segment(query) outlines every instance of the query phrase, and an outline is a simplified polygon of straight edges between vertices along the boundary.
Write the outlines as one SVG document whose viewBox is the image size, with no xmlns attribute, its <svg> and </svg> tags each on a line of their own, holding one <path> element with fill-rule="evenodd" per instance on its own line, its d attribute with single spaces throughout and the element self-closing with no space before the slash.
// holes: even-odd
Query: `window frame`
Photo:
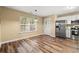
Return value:
<svg viewBox="0 0 79 59">
<path fill-rule="evenodd" d="M 31 20 L 38 20 L 32 17 L 22 16 L 20 18 L 20 33 L 24 33 L 33 32 L 37 31 L 37 22 L 36 22 L 33 24 L 31 24 Z M 29 22 L 30 23 L 22 24 L 21 22 L 23 19 L 24 18 L 28 19 L 26 20 L 30 19 Z M 26 29 L 26 26 L 28 26 L 28 31 L 26 30 L 22 31 L 22 27 L 24 25 Z M 32 30 L 30 29 L 31 25 L 34 26 L 35 30 Z"/>
</svg>

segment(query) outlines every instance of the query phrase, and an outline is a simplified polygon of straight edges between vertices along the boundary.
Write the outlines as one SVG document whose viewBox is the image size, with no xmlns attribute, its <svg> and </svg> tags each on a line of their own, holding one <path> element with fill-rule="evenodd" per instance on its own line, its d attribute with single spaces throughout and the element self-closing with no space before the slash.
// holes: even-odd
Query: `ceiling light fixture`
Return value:
<svg viewBox="0 0 79 59">
<path fill-rule="evenodd" d="M 36 16 L 39 14 L 37 13 L 38 11 L 39 10 L 35 9 L 32 14 L 34 15 L 32 16 L 36 19 L 38 18 Z"/>
<path fill-rule="evenodd" d="M 38 13 L 37 14 L 38 10 L 36 8 L 34 11 L 34 15 L 37 15 Z"/>
</svg>

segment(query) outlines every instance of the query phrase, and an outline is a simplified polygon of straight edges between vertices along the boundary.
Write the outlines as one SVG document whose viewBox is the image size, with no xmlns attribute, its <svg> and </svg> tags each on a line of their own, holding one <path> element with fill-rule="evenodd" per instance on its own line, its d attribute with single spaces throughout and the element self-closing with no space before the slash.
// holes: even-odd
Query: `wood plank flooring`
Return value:
<svg viewBox="0 0 79 59">
<path fill-rule="evenodd" d="M 77 41 L 69 39 L 55 38 L 53 38 L 47 35 L 39 35 L 41 36 L 31 37 L 33 38 L 24 39 L 13 42 L 6 43 L 2 45 L 0 49 L 0 53 L 78 53 L 79 51 L 79 41 Z"/>
</svg>

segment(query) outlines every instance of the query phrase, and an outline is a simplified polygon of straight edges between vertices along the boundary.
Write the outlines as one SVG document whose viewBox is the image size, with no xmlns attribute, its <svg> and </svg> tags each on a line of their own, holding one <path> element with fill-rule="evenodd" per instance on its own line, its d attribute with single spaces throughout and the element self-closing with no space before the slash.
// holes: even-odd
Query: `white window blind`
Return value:
<svg viewBox="0 0 79 59">
<path fill-rule="evenodd" d="M 32 32 L 37 30 L 37 19 L 30 17 L 21 17 L 20 25 L 21 29 L 21 32 Z"/>
</svg>

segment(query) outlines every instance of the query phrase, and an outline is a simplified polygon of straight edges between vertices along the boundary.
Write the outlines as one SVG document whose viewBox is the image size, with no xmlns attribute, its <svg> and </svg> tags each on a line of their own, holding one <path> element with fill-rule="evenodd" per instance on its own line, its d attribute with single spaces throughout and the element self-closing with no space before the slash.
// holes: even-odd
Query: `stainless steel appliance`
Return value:
<svg viewBox="0 0 79 59">
<path fill-rule="evenodd" d="M 79 20 L 73 20 L 75 21 L 71 21 L 71 23 L 73 26 L 71 29 L 71 38 L 76 40 L 79 39 Z"/>
<path fill-rule="evenodd" d="M 57 37 L 61 37 L 66 38 L 66 33 L 65 24 L 65 20 L 59 20 L 57 21 L 56 22 L 56 35 Z"/>
<path fill-rule="evenodd" d="M 71 28 L 71 34 L 77 36 L 79 36 L 79 28 Z"/>
</svg>

